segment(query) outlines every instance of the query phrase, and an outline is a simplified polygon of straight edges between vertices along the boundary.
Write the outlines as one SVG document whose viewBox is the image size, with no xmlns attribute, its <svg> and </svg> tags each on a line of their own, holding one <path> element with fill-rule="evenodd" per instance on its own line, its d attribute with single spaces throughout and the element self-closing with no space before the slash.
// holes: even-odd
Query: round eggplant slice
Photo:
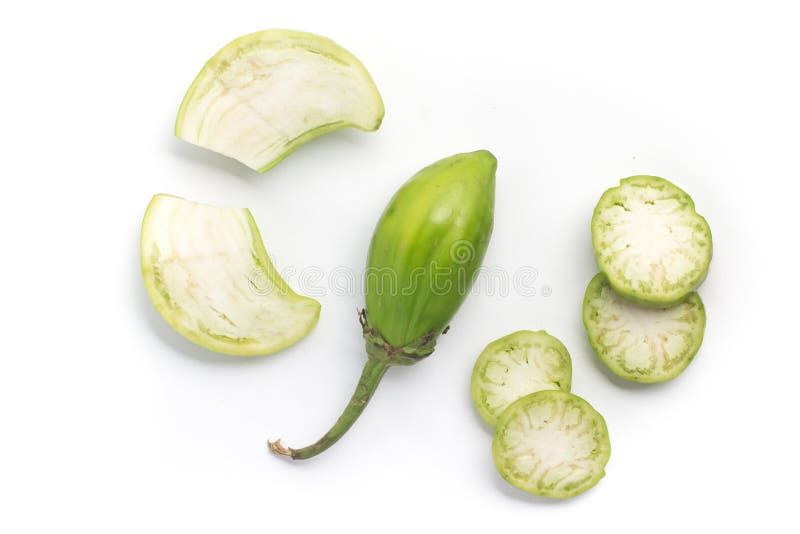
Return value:
<svg viewBox="0 0 800 534">
<path fill-rule="evenodd" d="M 473 370 L 471 382 L 472 397 L 479 413 L 487 423 L 493 426 L 504 409 L 518 398 L 540 390 L 559 389 L 570 392 L 572 368 L 570 355 L 566 348 L 559 340 L 543 331 L 536 332 L 523 330 L 508 335 L 490 343 L 478 357 Z"/>
<path fill-rule="evenodd" d="M 144 216 L 141 239 L 142 271 L 146 288 L 155 307 L 170 325 L 189 340 L 213 351 L 240 356 L 269 354 L 293 344 L 309 333 L 318 320 L 320 305 L 316 300 L 295 294 L 280 276 L 269 259 L 253 217 L 247 209 L 213 207 L 168 195 L 155 195 L 151 201 Z"/>
<path fill-rule="evenodd" d="M 597 261 L 601 271 L 606 274 L 612 287 L 624 297 L 644 305 L 662 307 L 676 304 L 701 283 L 707 273 L 712 253 L 712 239 L 710 229 L 705 219 L 696 213 L 693 201 L 686 193 L 665 179 L 653 176 L 635 176 L 621 180 L 620 186 L 605 191 L 595 209 L 591 224 L 593 242 Z"/>
<path fill-rule="evenodd" d="M 518 399 L 505 410 L 498 420 L 492 446 L 495 465 L 501 476 L 515 487 L 536 495 L 555 498 L 566 498 L 573 497 L 593 487 L 605 474 L 605 468 L 610 456 L 611 448 L 607 428 L 603 417 L 584 400 L 572 394 L 559 390 L 543 390 Z"/>
<path fill-rule="evenodd" d="M 614 291 L 605 275 L 600 273 L 592 279 L 586 290 L 583 307 L 583 320 L 591 346 L 599 357 L 612 372 L 621 377 L 632 381 L 649 383 L 666 381 L 674 378 L 686 369 L 700 348 L 703 339 L 706 319 L 703 303 L 696 292 L 690 293 L 681 303 L 669 308 L 659 309 L 641 306 L 622 298 Z"/>
<path fill-rule="evenodd" d="M 184 140 L 235 159 L 259 172 L 264 172 L 279 162 L 300 145 L 323 134 L 349 126 L 366 131 L 374 131 L 380 126 L 384 113 L 382 99 L 372 79 L 365 68 L 355 56 L 329 39 L 313 34 L 288 30 L 267 30 L 238 38 L 223 48 L 207 62 L 188 90 L 179 109 L 174 134 Z"/>
</svg>

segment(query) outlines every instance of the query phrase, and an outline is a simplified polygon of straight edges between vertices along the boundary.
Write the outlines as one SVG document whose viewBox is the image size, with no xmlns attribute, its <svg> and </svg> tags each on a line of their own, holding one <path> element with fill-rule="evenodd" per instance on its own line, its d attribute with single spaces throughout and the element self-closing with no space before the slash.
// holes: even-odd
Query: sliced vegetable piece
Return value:
<svg viewBox="0 0 800 534">
<path fill-rule="evenodd" d="M 518 399 L 505 410 L 498 420 L 492 446 L 495 465 L 502 477 L 517 488 L 539 496 L 558 498 L 573 497 L 593 487 L 605 474 L 604 469 L 610 457 L 611 447 L 606 424 L 602 416 L 583 399 L 570 393 L 559 390 L 543 390 Z"/>
<path fill-rule="evenodd" d="M 594 248 L 599 267 L 608 277 L 612 287 L 623 296 L 644 305 L 660 307 L 676 304 L 701 283 L 707 273 L 712 253 L 712 236 L 706 220 L 696 212 L 692 199 L 683 191 L 665 179 L 653 176 L 634 176 L 621 180 L 620 186 L 609 189 L 603 194 L 594 211 L 591 225 Z"/>
<path fill-rule="evenodd" d="M 248 209 L 214 207 L 162 194 L 153 196 L 144 217 L 141 240 L 142 271 L 146 288 L 155 307 L 171 326 L 188 339 L 210 350 L 238 356 L 247 356 L 268 354 L 289 346 L 308 334 L 317 322 L 321 306 L 316 300 L 295 294 L 280 276 L 270 261 L 253 217 Z"/>
<path fill-rule="evenodd" d="M 278 163 L 299 146 L 323 134 L 349 126 L 372 132 L 380 126 L 384 113 L 383 101 L 370 75 L 356 57 L 329 39 L 314 34 L 288 30 L 268 30 L 243 36 L 228 44 L 206 63 L 188 90 L 179 109 L 174 135 L 189 142 L 233 158 L 260 172 L 264 172 Z"/>
<path fill-rule="evenodd" d="M 661 309 L 640 306 L 621 297 L 614 291 L 604 274 L 600 273 L 591 280 L 586 290 L 583 307 L 583 320 L 591 346 L 599 357 L 616 375 L 629 380 L 648 383 L 661 382 L 673 379 L 685 370 L 700 348 L 703 340 L 706 318 L 703 304 L 697 292 L 691 292 L 679 305 Z"/>
<path fill-rule="evenodd" d="M 471 382 L 472 397 L 479 413 L 487 423 L 493 426 L 504 409 L 518 398 L 540 390 L 560 389 L 569 393 L 571 386 L 572 363 L 569 353 L 564 345 L 556 338 L 543 331 L 522 330 L 508 335 L 490 343 L 478 357 L 473 370 Z"/>
</svg>

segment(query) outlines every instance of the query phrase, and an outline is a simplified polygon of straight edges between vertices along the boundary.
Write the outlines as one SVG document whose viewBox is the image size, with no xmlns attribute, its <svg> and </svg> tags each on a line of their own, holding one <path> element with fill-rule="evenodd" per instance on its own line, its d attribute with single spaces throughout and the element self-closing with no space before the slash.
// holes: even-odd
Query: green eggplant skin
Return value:
<svg viewBox="0 0 800 534">
<path fill-rule="evenodd" d="M 388 368 L 397 365 L 414 365 L 434 352 L 437 339 L 443 332 L 470 290 L 474 275 L 483 260 L 493 228 L 496 159 L 490 152 L 482 150 L 451 156 L 428 166 L 406 182 L 394 196 L 380 218 L 372 238 L 365 275 L 366 308 L 358 313 L 366 344 L 367 360 L 353 395 L 341 415 L 326 434 L 310 445 L 300 448 L 282 446 L 280 439 L 268 442 L 271 452 L 297 460 L 314 457 L 332 446 L 349 430 L 368 404 Z"/>
<path fill-rule="evenodd" d="M 402 347 L 417 342 L 426 335 L 434 339 L 443 331 L 470 291 L 474 276 L 484 257 L 493 228 L 496 158 L 488 150 L 453 155 L 440 160 L 418 172 L 397 191 L 380 218 L 371 241 L 365 275 L 366 317 L 369 327 L 378 333 L 389 346 Z"/>
</svg>

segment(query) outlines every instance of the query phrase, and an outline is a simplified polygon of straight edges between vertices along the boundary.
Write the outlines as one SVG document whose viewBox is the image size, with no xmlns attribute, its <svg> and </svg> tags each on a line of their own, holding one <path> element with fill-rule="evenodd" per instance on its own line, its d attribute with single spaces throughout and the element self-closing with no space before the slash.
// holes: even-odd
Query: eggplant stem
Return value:
<svg viewBox="0 0 800 534">
<path fill-rule="evenodd" d="M 270 451 L 276 454 L 286 456 L 291 456 L 292 452 L 290 448 L 286 447 L 281 444 L 281 439 L 278 439 L 274 441 L 268 441 L 268 446 Z"/>
<path fill-rule="evenodd" d="M 293 459 L 308 459 L 321 453 L 338 441 L 349 429 L 360 415 L 371 398 L 389 366 L 388 362 L 369 357 L 365 365 L 357 386 L 347 406 L 339 418 L 327 433 L 316 442 L 311 445 L 298 449 L 288 448 L 281 444 L 279 439 L 268 443 L 270 451 L 279 455 L 289 456 Z"/>
</svg>

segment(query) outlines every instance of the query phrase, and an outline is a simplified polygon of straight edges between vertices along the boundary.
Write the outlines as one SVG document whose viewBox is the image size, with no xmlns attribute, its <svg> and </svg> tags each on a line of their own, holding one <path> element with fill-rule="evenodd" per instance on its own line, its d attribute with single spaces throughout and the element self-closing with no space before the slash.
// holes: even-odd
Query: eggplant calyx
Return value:
<svg viewBox="0 0 800 534">
<path fill-rule="evenodd" d="M 424 359 L 434 352 L 437 339 L 442 332 L 437 330 L 431 330 L 416 340 L 403 346 L 393 346 L 385 340 L 378 330 L 370 326 L 365 309 L 359 309 L 358 315 L 366 345 L 366 350 L 370 359 L 376 360 L 389 365 L 401 365 L 405 366 L 412 365 Z"/>
</svg>

